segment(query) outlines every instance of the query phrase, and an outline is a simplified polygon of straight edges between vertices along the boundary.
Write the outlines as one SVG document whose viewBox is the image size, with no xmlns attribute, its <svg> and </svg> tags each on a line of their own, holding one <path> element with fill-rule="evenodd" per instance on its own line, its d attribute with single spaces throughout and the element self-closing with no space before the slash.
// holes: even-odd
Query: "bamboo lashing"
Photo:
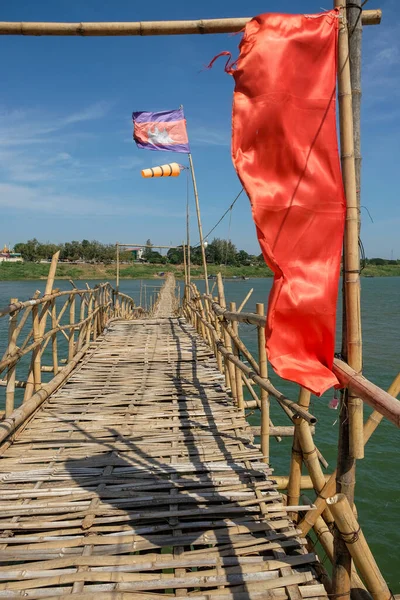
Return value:
<svg viewBox="0 0 400 600">
<path fill-rule="evenodd" d="M 354 515 L 351 507 L 345 495 L 343 494 L 338 494 L 326 500 L 329 506 L 334 515 L 335 521 L 340 534 L 344 541 L 366 585 L 374 600 L 390 600 L 392 595 L 384 579 L 381 574 L 374 558 L 369 548 L 362 531 Z"/>
<path fill-rule="evenodd" d="M 323 511 L 326 505 L 326 498 L 334 495 L 336 486 L 336 479 L 337 471 L 335 470 L 334 472 L 326 483 L 315 502 L 317 509 L 312 515 L 306 515 L 299 525 L 302 530 L 305 536 L 315 524 L 315 520 Z M 369 417 L 364 425 L 364 444 L 366 444 L 384 417 L 381 413 L 374 411 Z M 399 373 L 388 389 L 388 394 L 395 398 L 399 395 L 400 391 L 400 373 Z"/>
<path fill-rule="evenodd" d="M 241 31 L 252 17 L 235 18 L 211 19 L 185 21 L 162 21 L 140 22 L 68 23 L 22 22 L 0 22 L 0 35 L 27 35 L 82 36 L 142 36 L 200 34 L 232 33 Z M 379 8 L 372 10 L 362 10 L 362 25 L 376 25 L 381 22 L 382 12 Z"/>
</svg>

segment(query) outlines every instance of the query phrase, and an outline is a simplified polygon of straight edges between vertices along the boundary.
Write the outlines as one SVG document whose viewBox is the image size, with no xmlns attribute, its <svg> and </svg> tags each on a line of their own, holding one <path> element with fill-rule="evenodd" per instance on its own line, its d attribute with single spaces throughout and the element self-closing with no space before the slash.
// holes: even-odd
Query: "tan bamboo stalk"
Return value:
<svg viewBox="0 0 400 600">
<path fill-rule="evenodd" d="M 187 270 L 186 251 L 186 246 L 184 242 L 182 244 L 183 253 L 184 271 L 185 292 L 186 295 L 186 287 L 188 284 Z"/>
<path fill-rule="evenodd" d="M 353 513 L 353 511 L 345 495 L 343 494 L 338 494 L 326 500 L 334 516 L 338 530 L 346 545 L 359 572 L 374 600 L 390 600 L 392 595 L 378 567 L 361 529 Z"/>
<path fill-rule="evenodd" d="M 54 375 L 57 375 L 59 369 L 58 362 L 58 354 L 57 337 L 57 333 L 52 334 L 52 351 L 53 367 L 53 371 Z M 57 325 L 57 312 L 56 301 L 54 298 L 51 302 L 51 311 L 52 325 L 52 329 L 56 329 Z"/>
<path fill-rule="evenodd" d="M 32 35 L 37 36 L 41 35 L 62 36 L 144 36 L 198 34 L 211 34 L 240 32 L 252 17 L 171 21 L 128 22 L 68 23 L 24 22 L 0 22 L 0 35 Z M 362 14 L 362 25 L 375 25 L 380 23 L 382 14 L 380 9 L 364 10 Z"/>
<path fill-rule="evenodd" d="M 87 346 L 90 342 L 93 332 L 93 294 L 91 293 L 89 298 L 88 307 L 88 326 L 86 332 L 86 344 Z"/>
<path fill-rule="evenodd" d="M 290 400 L 274 387 L 269 380 L 263 379 L 259 376 L 250 368 L 230 352 L 218 341 L 219 345 L 219 349 L 225 360 L 239 367 L 244 374 L 255 382 L 258 386 L 262 387 L 278 400 L 279 403 L 288 407 L 295 413 L 310 423 L 314 423 L 318 420 L 296 403 Z M 215 330 L 211 324 L 202 319 L 202 318 L 198 311 L 194 308 L 197 313 L 198 318 L 203 321 L 206 326 L 211 330 L 213 335 L 218 339 Z"/>
<path fill-rule="evenodd" d="M 5 416 L 6 418 L 11 414 L 14 409 L 15 395 L 16 371 L 16 363 L 15 365 L 10 366 L 7 372 L 6 402 L 5 405 Z M 16 346 L 16 332 L 18 324 L 18 313 L 12 313 L 9 320 L 8 343 L 8 352 L 12 354 L 15 350 Z M 11 298 L 10 304 L 18 302 L 18 298 Z"/>
<path fill-rule="evenodd" d="M 33 349 L 32 354 L 33 367 L 34 383 L 34 391 L 36 392 L 40 389 L 41 385 L 41 349 L 40 344 Z M 37 306 L 34 306 L 32 310 L 33 328 L 33 338 L 35 343 L 39 342 L 41 338 L 41 331 L 38 308 Z"/>
<path fill-rule="evenodd" d="M 322 517 L 323 516 L 319 516 L 316 521 L 313 529 L 317 538 L 323 549 L 329 561 L 333 564 L 334 562 L 334 536 Z M 367 591 L 354 566 L 351 573 L 351 582 L 352 596 L 362 599 L 367 600 L 365 594 Z M 309 497 L 303 494 L 302 497 L 302 501 L 306 504 L 310 504 L 312 503 Z"/>
<path fill-rule="evenodd" d="M 270 478 L 277 482 L 278 490 L 287 490 L 289 482 L 289 476 L 282 476 L 274 475 Z M 301 490 L 314 490 L 313 483 L 311 477 L 306 475 L 302 475 L 300 480 L 300 484 Z M 327 474 L 324 477 L 327 482 L 331 476 Z M 316 511 L 314 510 L 309 512 L 315 513 Z M 315 501 L 314 504 L 315 506 Z"/>
<path fill-rule="evenodd" d="M 234 380 L 234 367 L 229 361 L 225 359 L 224 361 L 225 369 L 225 378 L 226 384 L 231 390 L 235 387 Z M 217 283 L 218 295 L 219 303 L 222 309 L 226 309 L 226 304 L 224 288 L 222 277 L 221 273 L 217 273 Z M 232 347 L 230 343 L 229 335 L 225 328 L 223 328 L 223 336 L 224 344 L 228 351 L 232 352 Z"/>
<path fill-rule="evenodd" d="M 251 288 L 246 296 L 240 305 L 237 312 L 241 312 L 246 304 L 250 298 L 253 292 L 253 288 Z"/>
<path fill-rule="evenodd" d="M 354 150 L 353 121 L 353 114 L 348 33 L 346 15 L 346 0 L 335 0 L 335 7 L 340 9 L 340 27 L 338 47 L 338 77 L 339 111 L 342 175 L 346 198 L 346 216 L 343 255 L 343 266 L 344 288 L 346 320 L 346 356 L 348 364 L 359 374 L 362 369 L 362 350 L 361 327 L 360 292 L 359 224 L 359 217 Z M 349 449 L 351 457 L 359 459 L 364 457 L 363 431 L 363 404 L 350 386 L 347 403 L 349 426 Z"/>
<path fill-rule="evenodd" d="M 68 361 L 72 360 L 74 353 L 74 342 L 75 344 L 74 337 L 75 331 L 73 327 L 72 327 L 69 332 L 68 358 Z M 72 326 L 75 322 L 75 296 L 70 297 L 70 308 L 69 315 L 70 323 Z"/>
<path fill-rule="evenodd" d="M 237 403 L 238 409 L 244 413 L 245 407 L 244 402 L 243 387 L 242 374 L 241 370 L 237 367 L 235 367 L 235 377 L 236 389 Z M 236 311 L 236 303 L 231 301 L 230 306 L 230 311 Z M 238 336 L 238 325 L 236 322 L 233 327 L 233 331 L 236 336 Z M 239 359 L 240 357 L 238 348 L 234 345 L 233 352 Z"/>
<path fill-rule="evenodd" d="M 309 512 L 299 524 L 299 527 L 302 531 L 303 535 L 307 535 L 310 530 L 314 525 L 319 515 L 321 515 L 326 505 L 326 498 L 335 495 L 337 470 L 335 470 L 329 478 L 315 502 L 316 510 L 314 510 L 312 516 Z M 364 444 L 366 444 L 380 423 L 384 416 L 376 411 L 374 411 L 369 417 L 364 426 Z M 400 393 L 400 372 L 394 380 L 388 390 L 389 394 L 395 397 Z"/>
<path fill-rule="evenodd" d="M 198 224 L 198 228 L 202 259 L 204 275 L 206 293 L 209 294 L 209 286 L 208 277 L 206 256 L 203 238 L 202 226 L 198 193 L 193 161 L 191 153 L 189 153 L 188 156 L 193 186 L 195 200 L 196 212 Z"/>
<path fill-rule="evenodd" d="M 270 434 L 269 428 L 270 424 L 270 404 L 268 392 L 264 389 L 260 387 L 261 413 L 261 451 L 263 455 L 263 462 L 268 463 L 270 458 L 269 438 Z M 268 373 L 266 349 L 265 327 L 257 327 L 258 343 L 258 361 L 260 378 L 268 379 Z M 262 317 L 265 313 L 264 304 L 260 303 L 256 303 L 256 313 Z"/>
<path fill-rule="evenodd" d="M 219 321 L 218 319 L 212 310 L 210 306 L 210 301 L 209 297 L 205 294 L 205 303 L 207 306 L 207 313 L 209 321 L 215 329 L 220 340 L 222 340 L 220 330 L 221 330 Z M 211 336 L 212 346 L 215 358 L 216 358 L 218 368 L 221 373 L 224 373 L 222 358 L 220 352 L 219 354 L 217 343 L 213 336 Z"/>
</svg>

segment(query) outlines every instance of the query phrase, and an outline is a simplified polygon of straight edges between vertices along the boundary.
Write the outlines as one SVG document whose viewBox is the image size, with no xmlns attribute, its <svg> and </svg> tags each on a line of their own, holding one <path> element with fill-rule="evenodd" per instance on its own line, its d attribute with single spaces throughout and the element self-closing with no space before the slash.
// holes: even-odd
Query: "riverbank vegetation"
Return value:
<svg viewBox="0 0 400 600">
<path fill-rule="evenodd" d="M 34 239 L 24 243 L 15 244 L 14 252 L 20 252 L 24 260 L 23 263 L 0 262 L 0 280 L 31 280 L 47 278 L 49 266 L 48 262 L 55 251 L 60 250 L 60 261 L 56 271 L 59 279 L 112 280 L 116 278 L 116 246 L 85 240 L 81 242 L 74 241 L 59 245 L 48 243 L 43 244 Z M 251 278 L 270 277 L 274 274 L 265 264 L 262 255 L 252 255 L 243 250 L 238 251 L 232 242 L 215 238 L 208 246 L 206 251 L 209 275 L 214 275 L 220 271 L 228 278 L 238 278 L 247 277 Z M 135 261 L 136 256 L 130 249 L 120 253 L 120 277 L 130 279 L 144 279 L 160 277 L 160 273 L 168 271 L 174 272 L 176 277 L 184 279 L 182 247 L 172 248 L 164 255 L 158 252 L 149 239 L 140 262 Z M 400 260 L 390 260 L 379 258 L 366 259 L 362 275 L 368 277 L 400 276 Z M 200 248 L 196 246 L 191 248 L 192 277 L 202 277 L 202 262 Z"/>
</svg>

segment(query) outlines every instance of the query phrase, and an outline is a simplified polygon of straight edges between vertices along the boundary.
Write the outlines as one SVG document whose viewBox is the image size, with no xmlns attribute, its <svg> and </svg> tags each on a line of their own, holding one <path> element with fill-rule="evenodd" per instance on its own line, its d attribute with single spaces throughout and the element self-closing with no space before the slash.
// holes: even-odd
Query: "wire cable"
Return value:
<svg viewBox="0 0 400 600">
<path fill-rule="evenodd" d="M 211 234 L 218 226 L 225 217 L 233 207 L 240 196 L 243 193 L 244 189 L 243 187 L 231 204 L 211 230 L 208 232 L 206 236 L 203 236 L 203 241 L 207 239 Z M 200 245 L 200 241 L 194 246 L 197 247 Z"/>
</svg>

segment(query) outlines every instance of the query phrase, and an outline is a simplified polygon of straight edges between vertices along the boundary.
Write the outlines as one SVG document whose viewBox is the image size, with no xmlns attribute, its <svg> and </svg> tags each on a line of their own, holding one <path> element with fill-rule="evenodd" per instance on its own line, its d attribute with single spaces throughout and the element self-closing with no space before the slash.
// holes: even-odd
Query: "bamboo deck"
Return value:
<svg viewBox="0 0 400 600">
<path fill-rule="evenodd" d="M 281 495 L 276 490 L 271 469 L 263 461 L 246 420 L 231 401 L 211 351 L 184 319 L 166 316 L 161 302 L 153 319 L 113 322 L 63 386 L 37 412 L 10 446 L 4 448 L 0 465 L 0 598 L 95 598 L 153 599 L 170 597 L 227 600 L 270 598 L 297 600 L 328 597 L 316 574 L 318 563 L 288 517 Z"/>
</svg>

